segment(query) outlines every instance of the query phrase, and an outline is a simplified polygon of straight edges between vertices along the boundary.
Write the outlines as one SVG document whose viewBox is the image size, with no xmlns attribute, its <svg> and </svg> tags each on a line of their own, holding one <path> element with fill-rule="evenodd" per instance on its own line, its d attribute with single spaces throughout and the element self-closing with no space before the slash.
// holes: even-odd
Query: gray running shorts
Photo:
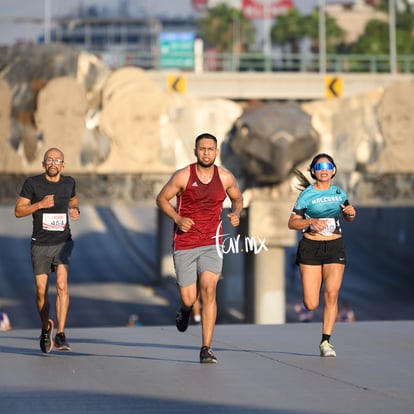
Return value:
<svg viewBox="0 0 414 414">
<path fill-rule="evenodd" d="M 62 264 L 69 265 L 74 243 L 73 240 L 55 245 L 39 245 L 31 244 L 31 256 L 34 275 L 49 274 L 55 271 L 58 264 Z"/>
<path fill-rule="evenodd" d="M 197 282 L 198 275 L 205 271 L 208 271 L 221 276 L 223 260 L 218 254 L 215 245 L 210 246 L 204 246 L 192 249 L 174 251 L 173 256 L 177 282 L 178 286 L 183 287 L 189 286 Z"/>
</svg>

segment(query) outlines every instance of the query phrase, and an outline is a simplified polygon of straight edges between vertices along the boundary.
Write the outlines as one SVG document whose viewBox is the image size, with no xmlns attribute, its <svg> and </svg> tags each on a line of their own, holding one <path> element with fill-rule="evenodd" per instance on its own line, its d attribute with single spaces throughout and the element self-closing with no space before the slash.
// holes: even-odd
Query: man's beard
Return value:
<svg viewBox="0 0 414 414">
<path fill-rule="evenodd" d="M 213 160 L 208 163 L 204 163 L 202 160 L 198 159 L 197 162 L 200 166 L 204 168 L 208 168 L 214 165 L 215 160 Z"/>
<path fill-rule="evenodd" d="M 50 167 L 46 169 L 46 174 L 50 177 L 52 178 L 57 176 L 59 173 L 59 171 L 57 169 L 53 172 L 50 171 L 51 167 Z"/>
</svg>

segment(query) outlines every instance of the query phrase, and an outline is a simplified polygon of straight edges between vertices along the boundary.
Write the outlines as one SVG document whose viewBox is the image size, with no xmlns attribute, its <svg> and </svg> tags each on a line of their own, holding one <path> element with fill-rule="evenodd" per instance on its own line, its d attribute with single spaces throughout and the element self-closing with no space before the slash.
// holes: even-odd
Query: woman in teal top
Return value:
<svg viewBox="0 0 414 414">
<path fill-rule="evenodd" d="M 294 170 L 300 182 L 300 186 L 303 190 L 297 199 L 288 223 L 290 229 L 302 231 L 303 236 L 298 245 L 296 261 L 300 269 L 303 292 L 303 301 L 306 308 L 310 311 L 315 310 L 319 305 L 320 292 L 323 285 L 323 296 L 324 304 L 322 326 L 322 339 L 319 346 L 320 355 L 324 357 L 335 357 L 336 353 L 330 341 L 338 311 L 338 302 L 339 292 L 343 277 L 346 260 L 345 251 L 340 223 L 341 216 L 348 221 L 354 221 L 356 213 L 354 207 L 348 202 L 346 192 L 330 182 L 337 172 L 335 162 L 330 155 L 322 153 L 315 156 L 310 165 L 309 172 L 315 181 L 312 185 L 299 170 Z"/>
</svg>

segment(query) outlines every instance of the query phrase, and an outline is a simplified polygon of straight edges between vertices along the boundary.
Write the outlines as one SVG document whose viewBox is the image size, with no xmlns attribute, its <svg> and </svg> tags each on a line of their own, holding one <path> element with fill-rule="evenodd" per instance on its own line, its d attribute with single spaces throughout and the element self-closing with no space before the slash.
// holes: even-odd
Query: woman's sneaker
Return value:
<svg viewBox="0 0 414 414">
<path fill-rule="evenodd" d="M 319 346 L 320 352 L 320 356 L 323 357 L 335 357 L 336 355 L 333 345 L 332 345 L 326 340 L 324 340 Z"/>
<path fill-rule="evenodd" d="M 200 363 L 217 363 L 217 359 L 213 352 L 211 348 L 206 346 L 204 346 L 201 348 L 200 355 Z"/>
<path fill-rule="evenodd" d="M 70 345 L 68 344 L 66 340 L 65 333 L 57 333 L 55 337 L 55 348 L 58 350 L 63 350 L 70 351 L 71 349 Z"/>
<path fill-rule="evenodd" d="M 53 338 L 54 323 L 52 319 L 48 319 L 48 328 L 46 331 L 42 330 L 40 337 L 40 348 L 43 353 L 50 353 L 52 350 L 54 345 Z"/>
</svg>

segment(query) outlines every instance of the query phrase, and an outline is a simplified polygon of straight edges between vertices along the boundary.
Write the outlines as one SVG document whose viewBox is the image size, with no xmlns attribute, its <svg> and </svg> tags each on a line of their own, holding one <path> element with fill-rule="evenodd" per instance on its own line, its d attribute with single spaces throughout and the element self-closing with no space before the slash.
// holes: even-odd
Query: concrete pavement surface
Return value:
<svg viewBox="0 0 414 414">
<path fill-rule="evenodd" d="M 333 339 L 338 356 L 334 358 L 320 358 L 318 351 L 320 323 L 273 325 L 217 325 L 213 347 L 218 359 L 218 364 L 200 364 L 198 358 L 200 346 L 200 327 L 191 325 L 185 333 L 179 333 L 174 326 L 99 328 L 75 328 L 66 330 L 72 349 L 71 353 L 54 351 L 46 355 L 40 352 L 38 341 L 39 331 L 22 329 L 0 332 L 0 410 L 1 414 L 70 413 L 259 413 L 315 414 L 319 413 L 410 414 L 414 413 L 414 321 L 395 321 L 375 322 L 337 323 Z"/>
</svg>

